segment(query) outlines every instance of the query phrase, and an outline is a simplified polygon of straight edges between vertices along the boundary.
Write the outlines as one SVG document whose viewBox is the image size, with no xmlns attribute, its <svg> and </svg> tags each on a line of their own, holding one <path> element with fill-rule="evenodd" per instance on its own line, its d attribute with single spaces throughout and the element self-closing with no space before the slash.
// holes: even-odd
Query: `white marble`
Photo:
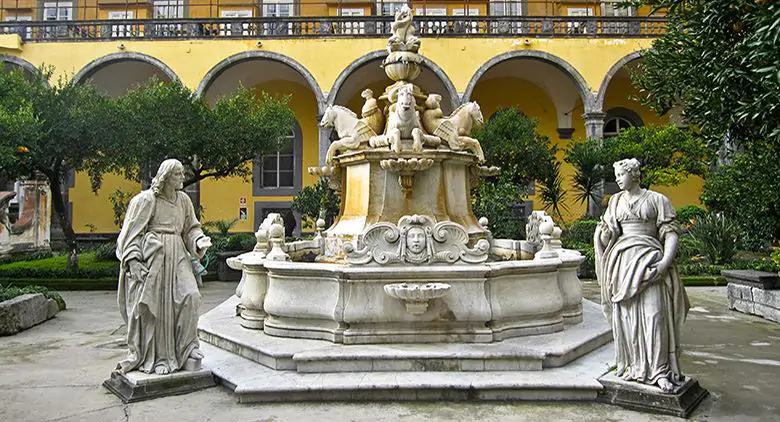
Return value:
<svg viewBox="0 0 780 422">
<path fill-rule="evenodd" d="M 689 308 L 688 299 L 674 263 L 680 229 L 675 220 L 675 212 L 669 200 L 661 194 L 640 187 L 640 164 L 635 158 L 614 162 L 616 182 L 622 191 L 612 196 L 594 235 L 597 277 L 601 288 L 602 304 L 608 319 L 612 322 L 616 353 L 616 375 L 625 380 L 658 385 L 663 391 L 671 391 L 684 381 L 680 366 L 682 324 Z"/>
<path fill-rule="evenodd" d="M 185 175 L 183 165 L 174 158 L 162 162 L 149 190 L 142 191 L 131 200 L 117 242 L 117 256 L 120 261 L 118 301 L 121 316 L 127 325 L 128 356 L 117 365 L 118 372 L 125 373 L 136 370 L 161 375 L 181 370 L 189 358 L 198 360 L 202 358 L 197 337 L 197 324 L 201 299 L 193 270 L 192 257 L 200 259 L 211 245 L 210 239 L 202 231 L 189 197 L 181 190 Z"/>
</svg>

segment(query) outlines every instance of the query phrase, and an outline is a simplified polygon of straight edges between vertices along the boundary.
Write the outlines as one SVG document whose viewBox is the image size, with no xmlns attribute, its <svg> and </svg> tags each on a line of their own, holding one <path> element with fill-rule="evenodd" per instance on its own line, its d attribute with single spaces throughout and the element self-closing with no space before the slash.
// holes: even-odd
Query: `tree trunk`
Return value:
<svg viewBox="0 0 780 422">
<path fill-rule="evenodd" d="M 59 177 L 55 174 L 47 174 L 52 195 L 51 196 L 52 205 L 62 228 L 70 254 L 68 261 L 68 269 L 76 269 L 78 265 L 77 259 L 78 247 L 75 233 L 68 215 L 67 205 L 63 196 L 62 182 Z"/>
</svg>

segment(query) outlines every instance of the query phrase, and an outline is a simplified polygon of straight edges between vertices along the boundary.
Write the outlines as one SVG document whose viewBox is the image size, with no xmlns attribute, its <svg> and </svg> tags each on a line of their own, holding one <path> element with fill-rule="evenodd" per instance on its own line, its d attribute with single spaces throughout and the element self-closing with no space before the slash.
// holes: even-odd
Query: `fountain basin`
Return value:
<svg viewBox="0 0 780 422">
<path fill-rule="evenodd" d="M 442 264 L 423 266 L 404 265 L 392 266 L 353 266 L 340 264 L 264 261 L 265 274 L 252 279 L 267 283 L 263 306 L 266 315 L 262 329 L 269 335 L 283 337 L 317 339 L 346 344 L 462 342 L 469 343 L 489 343 L 509 338 L 562 331 L 565 323 L 576 324 L 582 320 L 581 291 L 575 270 L 584 257 L 573 251 L 558 258 L 520 261 L 492 262 L 476 265 L 452 265 Z M 385 291 L 385 285 L 396 283 L 447 283 L 450 287 L 447 294 L 427 301 L 428 306 L 419 313 L 408 312 L 404 301 L 390 296 Z"/>
</svg>

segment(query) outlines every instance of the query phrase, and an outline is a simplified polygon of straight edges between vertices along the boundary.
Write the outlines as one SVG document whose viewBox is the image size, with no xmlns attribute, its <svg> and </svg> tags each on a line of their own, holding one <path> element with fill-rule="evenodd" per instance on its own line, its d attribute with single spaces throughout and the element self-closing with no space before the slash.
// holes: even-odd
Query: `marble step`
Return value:
<svg viewBox="0 0 780 422">
<path fill-rule="evenodd" d="M 603 387 L 597 380 L 608 368 L 613 354 L 612 344 L 603 346 L 563 367 L 532 371 L 435 372 L 352 372 L 330 373 L 303 373 L 273 370 L 256 362 L 208 344 L 201 347 L 205 355 L 203 365 L 214 374 L 221 383 L 232 391 L 241 403 L 262 402 L 330 401 L 484 401 L 507 400 L 560 401 L 594 401 Z"/>
<path fill-rule="evenodd" d="M 295 371 L 301 373 L 374 372 L 451 372 L 534 371 L 563 366 L 611 341 L 611 330 L 604 318 L 598 305 L 588 301 L 583 302 L 583 323 L 567 326 L 565 330 L 557 333 L 516 338 L 488 344 L 456 344 L 452 343 L 422 344 L 342 345 L 320 340 L 284 338 L 269 336 L 258 330 L 252 330 L 241 327 L 235 312 L 235 296 L 202 316 L 199 325 L 199 337 L 205 342 L 275 370 Z"/>
</svg>

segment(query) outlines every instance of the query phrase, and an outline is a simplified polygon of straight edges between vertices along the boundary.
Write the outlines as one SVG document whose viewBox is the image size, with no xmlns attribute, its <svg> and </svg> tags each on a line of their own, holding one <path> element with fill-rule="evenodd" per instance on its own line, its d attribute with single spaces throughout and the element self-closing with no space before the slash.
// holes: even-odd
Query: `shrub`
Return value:
<svg viewBox="0 0 780 422">
<path fill-rule="evenodd" d="M 95 256 L 95 261 L 118 261 L 116 255 L 116 251 L 117 247 L 116 242 L 109 242 L 98 245 L 94 250 Z"/>
<path fill-rule="evenodd" d="M 708 259 L 711 264 L 722 264 L 730 261 L 736 253 L 740 239 L 740 231 L 738 226 L 722 214 L 718 213 L 710 213 L 698 220 L 689 230 L 690 235 L 701 253 Z"/>
<path fill-rule="evenodd" d="M 676 218 L 679 223 L 686 227 L 707 214 L 707 212 L 704 208 L 694 205 L 689 205 L 676 209 Z"/>
<path fill-rule="evenodd" d="M 565 248 L 579 251 L 586 258 L 580 266 L 578 272 L 578 276 L 581 278 L 596 279 L 595 264 L 595 249 L 591 243 L 570 242 Z"/>
<path fill-rule="evenodd" d="M 511 205 L 520 200 L 521 193 L 517 186 L 503 175 L 494 180 L 487 181 L 477 188 L 474 195 L 473 211 L 477 218 L 486 217 L 489 221 L 489 226 L 494 238 L 525 239 L 525 219 L 514 215 Z"/>
<path fill-rule="evenodd" d="M 253 234 L 243 233 L 228 236 L 224 245 L 224 251 L 249 251 L 253 249 L 256 243 L 256 238 Z"/>
<path fill-rule="evenodd" d="M 598 220 L 592 219 L 583 219 L 575 222 L 567 229 L 564 232 L 562 236 L 562 241 L 565 247 L 569 248 L 570 247 L 565 245 L 575 244 L 583 244 L 592 246 L 594 237 L 595 230 L 598 224 Z"/>
<path fill-rule="evenodd" d="M 774 264 L 776 268 L 780 268 L 780 247 L 778 247 L 773 250 L 771 254 L 771 259 Z"/>
<path fill-rule="evenodd" d="M 338 214 L 340 205 L 340 197 L 329 187 L 326 178 L 321 178 L 315 185 L 304 187 L 301 191 L 294 199 L 292 203 L 291 208 L 301 214 L 301 216 L 315 222 L 320 217 L 324 219 L 327 227 L 331 225 Z"/>
<path fill-rule="evenodd" d="M 205 222 L 202 226 L 206 229 L 207 234 L 211 234 L 214 233 L 222 235 L 227 235 L 232 227 L 240 220 L 236 219 L 233 219 L 231 220 L 217 220 Z M 214 230 L 215 232 L 210 231 Z"/>
<path fill-rule="evenodd" d="M 64 255 L 43 259 L 31 261 L 19 261 L 0 265 L 0 277 L 5 278 L 66 278 L 70 279 L 81 278 L 92 278 L 117 277 L 119 266 L 117 261 L 109 262 L 97 260 L 95 254 L 91 252 L 86 252 L 79 255 L 79 269 L 71 269 L 67 268 L 67 262 L 68 256 Z"/>
<path fill-rule="evenodd" d="M 705 179 L 701 200 L 710 210 L 722 212 L 740 227 L 745 237 L 743 243 L 746 248 L 753 250 L 764 249 L 780 237 L 780 164 L 780 146 L 749 149 L 734 155 L 731 163 L 719 166 L 712 174 Z"/>
<path fill-rule="evenodd" d="M 59 293 L 50 291 L 46 287 L 34 285 L 22 287 L 16 287 L 12 286 L 4 287 L 0 284 L 0 302 L 11 299 L 26 294 L 34 294 L 38 293 L 43 294 L 46 298 L 55 300 L 60 310 L 66 309 L 66 305 L 63 299 Z"/>
</svg>

